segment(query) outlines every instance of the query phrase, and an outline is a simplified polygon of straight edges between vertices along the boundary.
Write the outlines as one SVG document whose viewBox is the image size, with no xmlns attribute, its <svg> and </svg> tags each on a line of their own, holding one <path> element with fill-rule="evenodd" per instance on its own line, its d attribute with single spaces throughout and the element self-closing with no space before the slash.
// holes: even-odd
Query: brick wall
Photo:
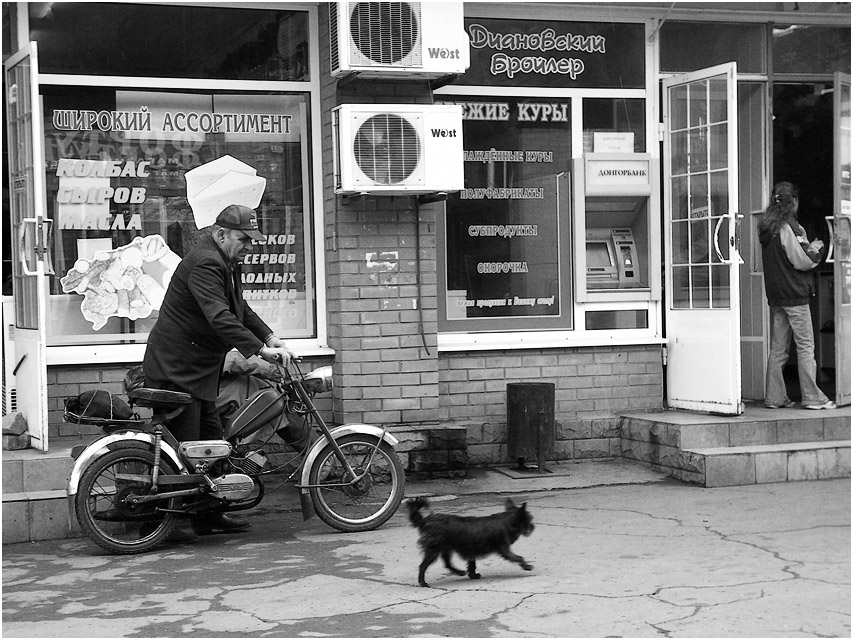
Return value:
<svg viewBox="0 0 853 640">
<path fill-rule="evenodd" d="M 596 347 L 514 351 L 504 350 L 441 355 L 439 372 L 441 420 L 467 426 L 468 459 L 471 464 L 508 462 L 506 384 L 516 382 L 547 382 L 555 384 L 555 407 L 556 459 L 565 460 L 616 456 L 620 454 L 618 412 L 661 409 L 663 399 L 663 375 L 660 346 L 630 346 L 626 347 Z"/>
<path fill-rule="evenodd" d="M 320 11 L 321 92 L 323 137 L 327 297 L 330 346 L 335 349 L 334 378 L 339 391 L 334 396 L 334 418 L 337 423 L 364 422 L 386 425 L 406 423 L 435 423 L 438 418 L 438 387 L 435 212 L 439 205 L 419 205 L 415 196 L 343 197 L 334 195 L 331 108 L 344 103 L 432 103 L 429 85 L 421 81 L 406 82 L 352 78 L 339 81 L 329 76 L 328 12 Z"/>
<path fill-rule="evenodd" d="M 58 438 L 91 440 L 93 436 L 102 435 L 100 427 L 63 422 L 64 398 L 78 395 L 84 391 L 94 389 L 102 389 L 118 395 L 127 400 L 123 389 L 122 382 L 128 369 L 138 363 L 85 366 L 48 366 L 48 385 L 49 441 Z M 316 396 L 315 402 L 324 419 L 328 422 L 332 420 L 331 412 L 332 392 Z M 306 359 L 299 365 L 305 374 L 317 367 L 331 364 L 330 359 Z M 136 407 L 134 409 L 141 417 L 150 417 L 150 410 Z"/>
<path fill-rule="evenodd" d="M 398 400 L 402 397 L 382 398 L 389 391 L 408 390 L 413 396 L 430 393 L 434 387 L 441 391 L 434 399 L 436 420 L 443 430 L 434 425 L 418 430 L 422 420 L 410 419 L 410 411 L 399 409 L 403 454 L 415 456 L 408 471 L 439 472 L 478 465 L 510 462 L 507 449 L 506 384 L 516 382 L 549 382 L 555 384 L 555 459 L 566 460 L 620 456 L 619 412 L 660 409 L 662 405 L 662 370 L 659 346 L 593 347 L 557 350 L 492 351 L 441 355 L 430 360 L 421 371 L 410 371 L 416 361 L 407 361 L 405 373 L 382 373 L 383 369 L 401 366 L 386 356 L 394 350 L 374 350 L 374 359 L 360 362 L 361 374 L 338 380 L 332 394 L 320 394 L 315 401 L 328 424 L 341 424 L 336 407 L 343 402 L 348 408 L 347 414 L 364 416 L 362 421 L 381 425 L 382 421 L 370 419 L 375 400 Z M 100 434 L 99 428 L 62 422 L 63 399 L 96 387 L 123 395 L 121 382 L 130 364 L 118 365 L 50 367 L 48 371 L 50 438 L 89 438 Z M 459 429 L 465 430 L 465 452 L 456 444 L 438 447 L 433 441 L 439 435 L 446 440 L 450 428 L 455 439 Z M 301 365 L 304 372 L 330 363 L 330 359 L 308 359 Z M 429 377 L 428 365 L 435 365 L 435 383 L 418 383 Z M 357 386 L 375 380 L 374 389 Z M 429 400 L 430 396 L 422 395 L 418 401 Z"/>
<path fill-rule="evenodd" d="M 121 396 L 125 399 L 122 382 L 128 369 L 137 363 L 131 364 L 87 366 L 49 366 L 47 372 L 48 394 L 48 417 L 49 421 L 48 440 L 58 438 L 89 438 L 102 433 L 99 427 L 88 425 L 67 423 L 63 422 L 64 398 L 76 396 L 85 391 L 93 389 L 102 389 Z"/>
</svg>

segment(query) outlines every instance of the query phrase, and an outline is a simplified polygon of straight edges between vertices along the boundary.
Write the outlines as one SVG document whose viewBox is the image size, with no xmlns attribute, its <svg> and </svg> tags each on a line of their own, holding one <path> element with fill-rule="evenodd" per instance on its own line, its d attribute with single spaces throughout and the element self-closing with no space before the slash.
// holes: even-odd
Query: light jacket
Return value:
<svg viewBox="0 0 853 640">
<path fill-rule="evenodd" d="M 766 297 L 769 305 L 786 307 L 806 305 L 815 292 L 814 276 L 812 272 L 818 265 L 825 252 L 825 247 L 816 252 L 807 252 L 809 242 L 805 231 L 797 222 L 783 223 L 777 233 L 773 234 L 766 228 L 759 232 L 759 240 L 761 244 Z"/>
</svg>

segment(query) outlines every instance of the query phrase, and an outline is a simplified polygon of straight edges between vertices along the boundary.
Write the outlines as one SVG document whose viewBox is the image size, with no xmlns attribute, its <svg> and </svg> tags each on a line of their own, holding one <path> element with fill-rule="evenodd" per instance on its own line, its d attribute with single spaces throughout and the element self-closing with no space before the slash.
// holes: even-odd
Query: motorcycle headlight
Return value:
<svg viewBox="0 0 853 640">
<path fill-rule="evenodd" d="M 333 385 L 332 378 L 332 366 L 325 366 L 316 369 L 305 375 L 303 382 L 304 388 L 310 393 L 317 393 L 330 391 Z"/>
</svg>

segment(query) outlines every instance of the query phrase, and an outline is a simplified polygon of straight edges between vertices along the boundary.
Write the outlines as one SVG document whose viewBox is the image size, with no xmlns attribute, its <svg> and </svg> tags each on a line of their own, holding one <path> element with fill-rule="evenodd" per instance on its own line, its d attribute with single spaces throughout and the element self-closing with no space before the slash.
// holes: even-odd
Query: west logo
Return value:
<svg viewBox="0 0 853 640">
<path fill-rule="evenodd" d="M 460 52 L 458 48 L 454 50 L 446 48 L 438 48 L 432 47 L 428 49 L 428 54 L 431 59 L 460 59 Z"/>
<path fill-rule="evenodd" d="M 433 138 L 453 138 L 457 137 L 457 130 L 453 129 L 433 128 L 431 132 Z"/>
</svg>

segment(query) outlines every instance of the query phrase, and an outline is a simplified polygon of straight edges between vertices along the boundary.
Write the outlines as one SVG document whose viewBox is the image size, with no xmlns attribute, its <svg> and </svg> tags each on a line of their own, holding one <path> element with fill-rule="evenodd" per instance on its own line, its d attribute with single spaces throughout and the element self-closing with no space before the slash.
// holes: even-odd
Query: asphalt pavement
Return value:
<svg viewBox="0 0 853 640">
<path fill-rule="evenodd" d="M 557 466 L 546 473 L 500 469 L 474 471 L 469 479 L 409 482 L 406 495 L 429 495 L 435 511 L 479 516 L 501 509 L 505 496 L 528 503 L 536 529 L 512 548 L 535 567 L 530 573 L 496 556 L 479 561 L 480 581 L 450 575 L 438 561 L 426 573 L 432 588 L 417 587 L 417 538 L 403 508 L 380 530 L 356 534 L 338 534 L 316 518 L 303 522 L 294 486 L 283 486 L 249 514 L 253 526 L 244 533 L 204 536 L 194 545 L 165 547 L 137 556 L 110 556 L 84 538 L 2 546 L 2 637 L 168 637 L 547 637 L 851 637 L 850 480 L 812 481 L 707 489 L 675 481 L 633 464 L 616 460 Z"/>
</svg>

